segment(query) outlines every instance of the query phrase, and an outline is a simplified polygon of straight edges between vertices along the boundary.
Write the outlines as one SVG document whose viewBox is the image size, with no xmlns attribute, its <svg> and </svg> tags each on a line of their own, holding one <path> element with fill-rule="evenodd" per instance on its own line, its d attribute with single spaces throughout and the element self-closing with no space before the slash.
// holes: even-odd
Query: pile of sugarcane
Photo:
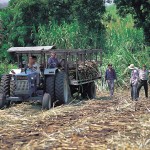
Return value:
<svg viewBox="0 0 150 150">
<path fill-rule="evenodd" d="M 85 61 L 85 63 L 83 62 L 79 62 L 78 65 L 78 80 L 84 80 L 88 79 L 89 80 L 94 79 L 99 76 L 100 76 L 100 72 L 99 72 L 97 63 L 94 61 Z M 76 75 L 75 72 L 77 70 L 73 70 L 71 71 L 70 72 L 70 79 L 74 79 Z"/>
</svg>

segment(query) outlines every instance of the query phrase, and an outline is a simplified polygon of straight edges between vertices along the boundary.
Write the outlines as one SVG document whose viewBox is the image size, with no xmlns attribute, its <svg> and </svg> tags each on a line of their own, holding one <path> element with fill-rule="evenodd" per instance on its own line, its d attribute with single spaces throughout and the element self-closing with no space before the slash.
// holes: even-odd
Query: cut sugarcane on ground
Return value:
<svg viewBox="0 0 150 150">
<path fill-rule="evenodd" d="M 120 150 L 125 149 L 130 149 L 137 150 L 139 149 L 146 150 L 150 149 L 150 99 L 145 99 L 143 94 L 140 100 L 137 104 L 130 100 L 129 94 L 130 95 L 129 91 L 115 91 L 115 96 L 111 101 L 108 95 L 108 92 L 104 91 L 98 91 L 97 99 L 93 100 L 88 100 L 80 101 L 76 100 L 68 105 L 61 106 L 53 108 L 48 111 L 44 111 L 40 110 L 40 106 L 36 105 L 22 104 L 14 105 L 8 109 L 0 110 L 0 149 L 21 149 L 25 150 L 30 149 L 38 149 L 42 150 L 47 149 L 66 149 L 85 150 L 89 149 L 91 150 L 116 149 Z M 135 111 L 135 104 L 137 108 L 137 111 Z"/>
</svg>

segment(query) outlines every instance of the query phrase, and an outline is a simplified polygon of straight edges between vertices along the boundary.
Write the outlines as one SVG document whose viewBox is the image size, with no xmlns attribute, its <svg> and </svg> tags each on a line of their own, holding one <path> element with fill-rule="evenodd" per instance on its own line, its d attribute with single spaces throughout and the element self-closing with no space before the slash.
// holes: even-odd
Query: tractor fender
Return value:
<svg viewBox="0 0 150 150">
<path fill-rule="evenodd" d="M 13 72 L 16 74 L 20 74 L 21 73 L 21 69 L 11 69 L 9 73 L 9 74 L 13 74 Z"/>
<path fill-rule="evenodd" d="M 49 68 L 44 70 L 44 75 L 55 75 L 57 73 L 58 69 L 59 68 Z"/>
</svg>

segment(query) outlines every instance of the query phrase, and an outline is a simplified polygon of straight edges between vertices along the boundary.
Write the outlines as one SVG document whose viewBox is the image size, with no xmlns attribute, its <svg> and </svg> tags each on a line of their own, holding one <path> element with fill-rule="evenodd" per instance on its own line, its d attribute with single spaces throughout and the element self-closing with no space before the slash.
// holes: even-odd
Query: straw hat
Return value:
<svg viewBox="0 0 150 150">
<path fill-rule="evenodd" d="M 127 67 L 130 69 L 135 69 L 135 68 L 134 64 L 129 64 L 131 65 Z"/>
</svg>

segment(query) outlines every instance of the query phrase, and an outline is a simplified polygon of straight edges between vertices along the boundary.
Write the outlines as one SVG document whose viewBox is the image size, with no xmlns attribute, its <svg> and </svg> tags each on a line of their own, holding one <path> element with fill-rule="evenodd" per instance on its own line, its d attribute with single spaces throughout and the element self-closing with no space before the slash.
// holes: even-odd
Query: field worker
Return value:
<svg viewBox="0 0 150 150">
<path fill-rule="evenodd" d="M 117 79 L 115 70 L 112 68 L 112 64 L 108 64 L 108 67 L 105 74 L 105 81 L 107 81 L 110 93 L 110 97 L 112 98 L 114 94 L 114 80 L 116 80 Z"/>
<path fill-rule="evenodd" d="M 132 64 L 129 66 L 128 67 L 131 71 L 130 83 L 131 87 L 131 96 L 132 100 L 138 101 L 136 100 L 138 100 L 137 87 L 138 87 L 139 75 L 138 68 L 135 67 L 134 64 Z"/>
<path fill-rule="evenodd" d="M 48 67 L 50 68 L 54 68 L 58 66 L 59 62 L 56 56 L 56 53 L 55 52 L 51 52 L 51 56 L 48 60 Z"/>
<path fill-rule="evenodd" d="M 142 86 L 144 87 L 145 93 L 145 97 L 148 98 L 148 84 L 149 72 L 146 68 L 146 64 L 145 66 L 144 64 L 142 69 L 139 69 L 139 82 L 137 92 L 138 92 L 138 96 L 139 98 L 139 93 Z"/>
</svg>

